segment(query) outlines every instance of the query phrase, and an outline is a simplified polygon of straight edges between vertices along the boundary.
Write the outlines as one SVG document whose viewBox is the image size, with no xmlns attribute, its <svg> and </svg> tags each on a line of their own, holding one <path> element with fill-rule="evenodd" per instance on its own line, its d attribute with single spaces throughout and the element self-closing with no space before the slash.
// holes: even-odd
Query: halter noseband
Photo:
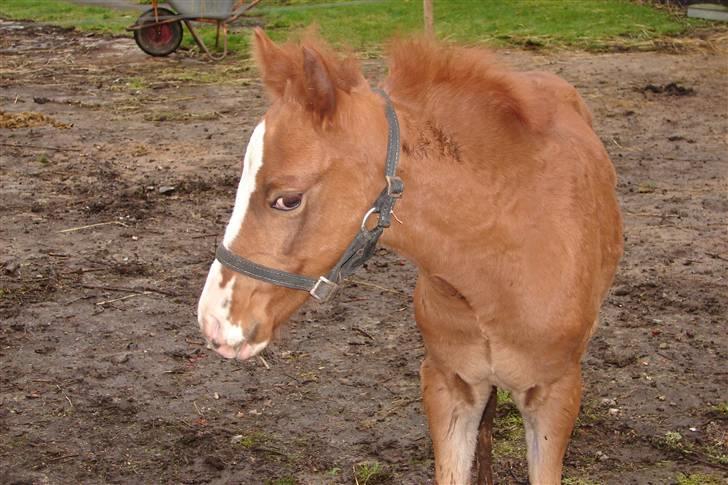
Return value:
<svg viewBox="0 0 728 485">
<path fill-rule="evenodd" d="M 374 89 L 386 101 L 386 115 L 388 123 L 388 138 L 385 171 L 386 186 L 369 210 L 365 213 L 358 233 L 335 265 L 326 276 L 321 276 L 317 279 L 264 266 L 234 254 L 221 243 L 217 248 L 216 259 L 224 266 L 240 274 L 279 286 L 308 292 L 317 300 L 323 302 L 328 300 L 335 292 L 340 282 L 354 272 L 373 256 L 377 241 L 385 229 L 391 225 L 392 211 L 396 201 L 401 197 L 404 189 L 403 181 L 395 175 L 400 153 L 400 136 L 398 120 L 390 99 L 386 93 L 379 89 Z M 377 224 L 371 230 L 366 227 L 369 218 L 374 213 L 378 214 Z"/>
</svg>

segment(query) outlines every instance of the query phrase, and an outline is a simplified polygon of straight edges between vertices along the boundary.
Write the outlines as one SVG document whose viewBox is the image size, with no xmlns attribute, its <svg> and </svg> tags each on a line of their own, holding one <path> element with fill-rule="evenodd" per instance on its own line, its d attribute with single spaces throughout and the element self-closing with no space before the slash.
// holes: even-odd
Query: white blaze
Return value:
<svg viewBox="0 0 728 485">
<path fill-rule="evenodd" d="M 251 195 L 255 191 L 257 174 L 263 163 L 264 133 L 265 135 L 265 121 L 257 125 L 252 134 L 245 154 L 243 166 L 243 172 L 239 184 L 236 195 L 235 203 L 231 219 L 226 229 L 223 242 L 228 249 L 237 236 L 242 226 L 248 207 Z"/>
<path fill-rule="evenodd" d="M 208 338 L 217 338 L 217 343 L 234 347 L 245 340 L 242 326 L 242 322 L 232 322 L 230 316 L 235 278 L 230 278 L 223 287 L 222 266 L 216 259 L 212 264 L 198 306 L 198 320 L 202 328 L 205 320 L 219 322 L 219 330 L 215 336 L 208 335 Z M 223 244 L 229 248 L 238 235 L 245 219 L 251 196 L 256 189 L 256 176 L 263 163 L 263 149 L 265 129 L 265 121 L 261 121 L 253 131 L 244 157 L 243 170 L 237 191 L 232 215 L 225 232 Z M 259 352 L 268 342 L 253 345 L 255 353 Z"/>
</svg>

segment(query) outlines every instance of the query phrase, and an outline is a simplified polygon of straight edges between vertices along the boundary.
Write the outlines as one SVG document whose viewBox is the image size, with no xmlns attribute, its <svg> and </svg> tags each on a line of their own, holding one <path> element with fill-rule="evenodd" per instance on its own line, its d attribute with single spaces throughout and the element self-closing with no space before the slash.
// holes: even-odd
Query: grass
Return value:
<svg viewBox="0 0 728 485">
<path fill-rule="evenodd" d="M 116 10 L 103 7 L 83 6 L 60 0 L 3 0 L 0 4 L 0 17 L 19 20 L 32 20 L 51 24 L 63 27 L 74 27 L 80 31 L 95 32 L 115 35 L 124 33 L 126 27 L 132 24 L 139 14 L 132 10 Z"/>
<path fill-rule="evenodd" d="M 719 416 L 724 417 L 728 417 L 728 402 L 722 402 L 716 406 L 715 405 L 714 410 Z"/>
<path fill-rule="evenodd" d="M 598 483 L 587 479 L 581 478 L 567 477 L 562 478 L 562 485 L 599 485 Z"/>
<path fill-rule="evenodd" d="M 511 459 L 520 460 L 525 459 L 526 454 L 525 431 L 522 417 L 511 397 L 508 392 L 499 388 L 497 392 L 497 409 L 496 416 L 494 420 L 493 431 L 494 438 L 493 443 L 494 447 L 493 454 L 500 459 Z"/>
<path fill-rule="evenodd" d="M 719 477 L 700 473 L 696 474 L 687 475 L 679 473 L 677 477 L 676 481 L 678 485 L 719 485 L 724 483 Z"/>
<path fill-rule="evenodd" d="M 724 446 L 721 444 L 714 445 L 688 442 L 679 432 L 673 431 L 667 431 L 663 437 L 654 443 L 657 448 L 668 450 L 674 453 L 688 457 L 695 456 L 699 456 L 702 460 L 722 466 L 728 466 L 728 454 L 726 454 Z"/>
<path fill-rule="evenodd" d="M 516 2 L 506 0 L 490 0 L 486 2 L 466 2 L 454 0 L 436 0 L 435 5 L 436 30 L 439 37 L 465 42 L 488 42 L 496 44 L 541 45 L 550 46 L 560 45 L 591 49 L 605 48 L 615 41 L 626 43 L 683 33 L 698 22 L 678 18 L 668 12 L 625 0 L 582 0 L 574 1 L 520 0 Z M 267 21 L 266 26 L 273 36 L 306 26 L 313 22 L 318 23 L 324 36 L 334 42 L 345 43 L 359 50 L 366 49 L 397 33 L 405 33 L 420 30 L 422 23 L 422 2 L 415 0 L 372 2 L 336 8 L 327 7 L 299 9 L 289 8 L 273 8 L 261 9 Z"/>
<path fill-rule="evenodd" d="M 610 49 L 616 46 L 627 48 L 657 39 L 686 33 L 695 26 L 707 24 L 702 21 L 678 17 L 663 9 L 657 9 L 628 0 L 491 0 L 485 1 L 435 0 L 436 29 L 438 37 L 469 43 L 485 42 L 497 45 L 517 45 L 550 47 L 559 46 L 596 50 Z M 344 2 L 340 0 L 267 0 L 252 12 L 260 17 L 270 35 L 277 40 L 287 38 L 290 33 L 314 23 L 318 24 L 324 37 L 337 44 L 345 44 L 359 51 L 378 51 L 384 41 L 393 35 L 419 31 L 422 25 L 422 0 L 364 0 Z M 0 17 L 15 19 L 29 19 L 87 31 L 129 35 L 124 29 L 136 19 L 137 12 L 76 5 L 64 0 L 4 0 L 0 5 Z M 229 36 L 230 52 L 247 54 L 249 41 L 247 29 L 238 29 Z M 214 27 L 199 29 L 208 47 L 214 45 Z M 190 47 L 195 45 L 187 32 L 183 46 Z"/>
<path fill-rule="evenodd" d="M 246 449 L 250 449 L 263 443 L 267 440 L 264 434 L 257 432 L 252 433 L 238 436 L 234 443 L 234 444 Z"/>
<path fill-rule="evenodd" d="M 355 483 L 358 485 L 374 485 L 388 482 L 391 478 L 390 472 L 381 464 L 377 462 L 363 462 L 354 466 L 354 473 Z"/>
<path fill-rule="evenodd" d="M 265 484 L 268 485 L 295 485 L 298 483 L 295 478 L 291 477 L 283 477 L 278 479 L 270 481 L 266 481 Z"/>
</svg>

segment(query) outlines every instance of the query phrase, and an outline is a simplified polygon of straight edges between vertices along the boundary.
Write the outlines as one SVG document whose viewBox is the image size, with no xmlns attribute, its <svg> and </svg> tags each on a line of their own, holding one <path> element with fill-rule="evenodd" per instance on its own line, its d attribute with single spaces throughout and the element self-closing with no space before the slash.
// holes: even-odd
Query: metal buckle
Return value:
<svg viewBox="0 0 728 485">
<path fill-rule="evenodd" d="M 379 209 L 376 207 L 371 207 L 365 214 L 362 220 L 360 228 L 361 232 L 367 233 L 371 232 L 367 229 L 366 225 L 370 216 L 375 213 L 379 214 Z"/>
<path fill-rule="evenodd" d="M 391 197 L 397 199 L 401 198 L 404 190 L 404 186 L 403 182 L 400 177 L 396 176 L 386 176 L 387 186 L 387 194 Z"/>
<path fill-rule="evenodd" d="M 313 287 L 309 292 L 316 300 L 320 302 L 324 302 L 328 301 L 335 292 L 338 286 L 337 284 L 332 281 L 321 275 Z"/>
</svg>

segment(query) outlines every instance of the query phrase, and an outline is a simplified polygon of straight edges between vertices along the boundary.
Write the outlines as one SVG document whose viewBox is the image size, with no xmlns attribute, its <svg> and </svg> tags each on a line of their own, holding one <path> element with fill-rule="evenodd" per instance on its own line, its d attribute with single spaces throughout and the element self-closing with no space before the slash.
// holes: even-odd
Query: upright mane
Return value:
<svg viewBox="0 0 728 485">
<path fill-rule="evenodd" d="M 512 73 L 498 62 L 490 51 L 482 48 L 471 48 L 449 45 L 422 37 L 395 40 L 389 47 L 389 76 L 386 82 L 387 89 L 394 97 L 420 107 L 426 112 L 435 103 L 448 103 L 454 112 L 457 103 L 470 107 L 477 97 L 477 105 L 489 108 L 490 112 L 499 113 L 504 120 L 513 120 L 522 125 L 533 127 L 534 122 L 529 93 L 526 87 L 512 78 Z"/>
</svg>

